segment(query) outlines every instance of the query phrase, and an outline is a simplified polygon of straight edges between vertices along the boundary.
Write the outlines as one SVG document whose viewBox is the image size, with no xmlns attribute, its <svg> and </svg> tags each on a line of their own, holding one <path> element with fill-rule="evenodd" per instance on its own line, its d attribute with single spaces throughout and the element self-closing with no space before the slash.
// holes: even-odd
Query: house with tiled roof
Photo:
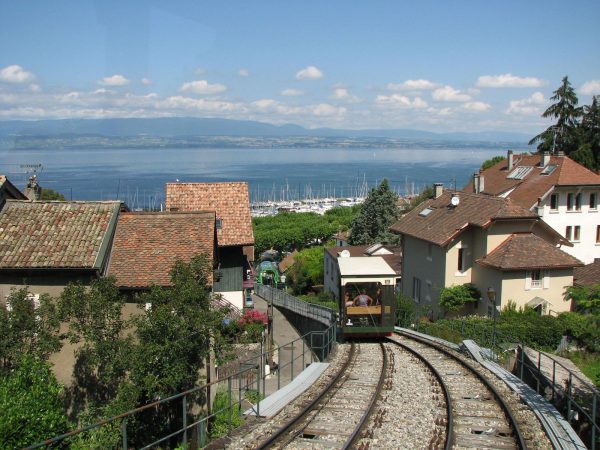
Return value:
<svg viewBox="0 0 600 450">
<path fill-rule="evenodd" d="M 421 305 L 431 305 L 434 317 L 444 314 L 439 305 L 439 295 L 442 288 L 471 283 L 479 289 L 483 298 L 468 307 L 465 313 L 492 314 L 494 306 L 499 310 L 512 300 L 519 307 L 531 306 L 544 313 L 554 313 L 570 310 L 570 304 L 564 301 L 564 288 L 573 284 L 573 269 L 584 264 L 564 251 L 571 243 L 547 224 L 534 212 L 509 199 L 482 194 L 445 191 L 437 184 L 434 198 L 426 201 L 402 217 L 391 227 L 391 231 L 402 235 L 402 293 Z M 488 290 L 496 293 L 494 301 L 486 296 Z"/>
<path fill-rule="evenodd" d="M 7 199 L 26 200 L 27 198 L 21 191 L 10 182 L 6 176 L 0 174 L 0 208 L 1 210 Z"/>
<path fill-rule="evenodd" d="M 172 212 L 213 211 L 215 215 L 215 225 L 217 240 L 216 263 L 215 278 L 213 284 L 213 292 L 221 294 L 227 301 L 242 309 L 244 302 L 244 282 L 248 280 L 250 269 L 250 263 L 254 258 L 254 240 L 249 198 L 248 184 L 244 182 L 223 182 L 221 183 L 166 183 L 166 210 Z"/>
<path fill-rule="evenodd" d="M 22 201 L 8 199 L 0 212 L 0 301 L 3 301 L 13 288 L 17 288 L 28 285 L 33 295 L 45 293 L 55 296 L 59 295 L 67 283 L 76 281 L 87 282 L 93 278 L 105 275 L 116 224 L 121 207 L 121 201 L 90 202 Z"/>
<path fill-rule="evenodd" d="M 596 259 L 591 263 L 584 266 L 575 268 L 574 275 L 574 286 L 583 286 L 588 287 L 595 286 L 600 284 L 600 259 Z"/>
<path fill-rule="evenodd" d="M 209 262 L 213 265 L 216 251 L 215 212 L 127 212 L 120 215 L 116 228 L 112 251 L 108 267 L 108 275 L 114 277 L 120 290 L 131 294 L 149 289 L 153 285 L 167 287 L 171 285 L 170 271 L 177 260 L 187 263 L 196 255 L 205 255 Z M 212 289 L 212 271 L 207 281 Z"/>
<path fill-rule="evenodd" d="M 596 258 L 600 257 L 600 212 L 598 205 L 600 198 L 600 176 L 562 154 L 552 155 L 545 153 L 540 155 L 516 154 L 509 150 L 506 158 L 493 166 L 476 174 L 464 189 L 465 192 L 481 193 L 510 199 L 517 204 L 537 214 L 549 225 L 574 245 L 563 249 L 585 263 L 590 263 Z"/>
<path fill-rule="evenodd" d="M 342 292 L 342 275 L 339 263 L 340 258 L 357 258 L 376 257 L 381 258 L 383 264 L 387 265 L 389 273 L 395 273 L 395 284 L 399 286 L 402 273 L 402 251 L 400 246 L 381 244 L 375 244 L 371 245 L 349 246 L 337 246 L 324 249 L 324 290 L 331 293 L 335 298 L 339 300 Z"/>
</svg>

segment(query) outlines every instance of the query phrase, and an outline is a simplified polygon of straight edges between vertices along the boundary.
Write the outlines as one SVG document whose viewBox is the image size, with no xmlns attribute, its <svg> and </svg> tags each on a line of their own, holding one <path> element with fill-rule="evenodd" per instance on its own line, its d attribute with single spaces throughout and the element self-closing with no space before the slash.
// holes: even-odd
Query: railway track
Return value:
<svg viewBox="0 0 600 450">
<path fill-rule="evenodd" d="M 353 343 L 347 362 L 325 389 L 302 410 L 299 414 L 272 433 L 270 437 L 259 444 L 256 448 L 261 449 L 283 448 L 340 449 L 350 448 L 357 440 L 372 411 L 381 390 L 385 384 L 387 361 L 386 353 L 382 344 L 364 343 Z"/>
<path fill-rule="evenodd" d="M 526 445 L 518 425 L 510 409 L 495 388 L 484 378 L 461 360 L 445 350 L 404 336 L 394 335 L 389 340 L 419 358 L 435 376 L 444 393 L 447 412 L 445 442 L 430 442 L 430 448 L 446 448 L 526 449 Z"/>
</svg>

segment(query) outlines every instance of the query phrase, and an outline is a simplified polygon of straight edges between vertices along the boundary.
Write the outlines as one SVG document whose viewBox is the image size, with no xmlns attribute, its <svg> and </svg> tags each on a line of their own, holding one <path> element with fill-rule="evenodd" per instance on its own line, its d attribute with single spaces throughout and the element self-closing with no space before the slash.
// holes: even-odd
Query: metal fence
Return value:
<svg viewBox="0 0 600 450">
<path fill-rule="evenodd" d="M 237 361 L 232 365 L 233 370 L 220 371 L 228 374 L 216 381 L 156 401 L 107 419 L 27 447 L 33 449 L 57 445 L 80 448 L 130 448 L 143 449 L 181 446 L 189 449 L 202 448 L 210 441 L 230 433 L 241 423 L 244 411 L 250 410 L 250 415 L 260 416 L 260 405 L 259 400 L 289 383 L 310 363 L 317 358 L 325 359 L 332 349 L 336 339 L 335 324 L 322 331 L 314 331 L 283 345 L 266 350 L 262 343 L 259 351 L 247 359 Z"/>
<path fill-rule="evenodd" d="M 591 450 L 600 449 L 600 393 L 595 387 L 573 372 L 559 361 L 545 353 L 520 345 L 518 349 L 518 354 L 516 370 L 518 376 L 554 405 L 557 409 L 573 427 L 580 437 Z M 548 373 L 551 365 L 551 374 Z"/>
<path fill-rule="evenodd" d="M 336 313 L 333 309 L 311 303 L 305 302 L 293 296 L 282 290 L 259 284 L 255 284 L 255 293 L 277 307 L 281 307 L 300 315 L 319 322 L 328 327 L 334 325 L 337 317 Z"/>
</svg>

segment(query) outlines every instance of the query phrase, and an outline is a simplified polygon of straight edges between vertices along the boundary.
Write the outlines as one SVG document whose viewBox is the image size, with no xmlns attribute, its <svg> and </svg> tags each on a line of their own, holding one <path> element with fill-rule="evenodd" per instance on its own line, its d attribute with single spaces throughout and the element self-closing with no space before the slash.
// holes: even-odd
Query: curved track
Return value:
<svg viewBox="0 0 600 450">
<path fill-rule="evenodd" d="M 358 437 L 370 415 L 384 383 L 387 363 L 387 358 L 382 344 L 364 343 L 354 343 L 352 347 L 348 360 L 342 369 L 323 391 L 293 419 L 284 425 L 259 445 L 258 449 L 291 447 L 296 448 L 312 448 L 345 449 L 351 447 Z"/>
<path fill-rule="evenodd" d="M 449 351 L 411 337 L 396 335 L 388 339 L 392 342 L 411 352 L 425 363 L 436 376 L 444 392 L 448 413 L 445 448 L 525 449 L 526 446 L 518 425 L 511 411 L 495 388 L 482 376 Z"/>
</svg>

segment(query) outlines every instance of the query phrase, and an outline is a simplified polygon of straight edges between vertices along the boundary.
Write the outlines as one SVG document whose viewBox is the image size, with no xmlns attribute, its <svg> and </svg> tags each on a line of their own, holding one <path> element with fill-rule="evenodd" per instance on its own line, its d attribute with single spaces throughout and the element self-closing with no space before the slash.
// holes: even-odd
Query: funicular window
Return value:
<svg viewBox="0 0 600 450">
<path fill-rule="evenodd" d="M 348 283 L 343 287 L 344 309 L 347 319 L 346 326 L 380 326 L 382 322 L 382 314 L 384 299 L 384 288 L 380 282 L 358 282 L 356 283 Z"/>
</svg>

